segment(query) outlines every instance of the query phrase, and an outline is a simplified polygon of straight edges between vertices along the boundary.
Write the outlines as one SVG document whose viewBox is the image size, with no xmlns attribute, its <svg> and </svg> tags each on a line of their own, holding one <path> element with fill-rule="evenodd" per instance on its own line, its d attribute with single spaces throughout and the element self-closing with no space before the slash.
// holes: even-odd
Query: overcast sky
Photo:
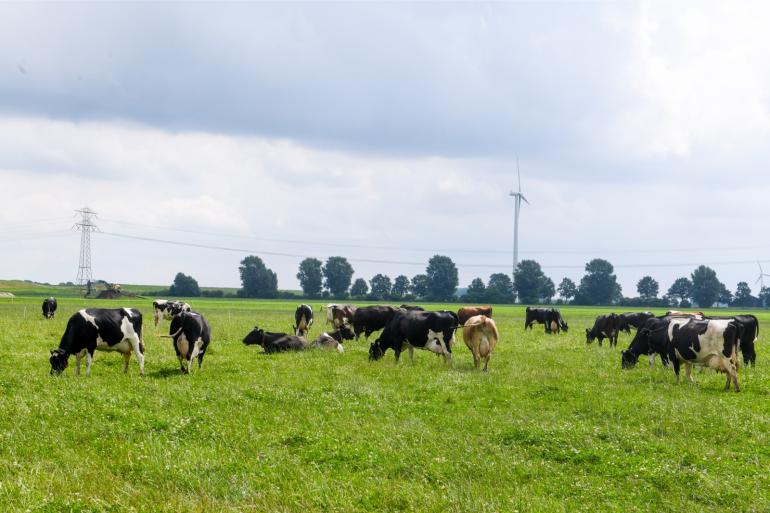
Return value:
<svg viewBox="0 0 770 513">
<path fill-rule="evenodd" d="M 87 205 L 99 212 L 99 232 L 92 237 L 94 277 L 120 283 L 169 284 L 178 270 L 192 275 L 205 286 L 239 286 L 238 262 L 251 250 L 278 273 L 280 288 L 299 288 L 295 276 L 301 256 L 346 255 L 359 276 L 417 274 L 434 252 L 451 256 L 460 268 L 460 286 L 495 272 L 510 272 L 516 155 L 520 160 L 523 192 L 532 204 L 523 206 L 520 227 L 520 258 L 535 258 L 557 285 L 566 275 L 578 282 L 589 259 L 602 256 L 614 264 L 626 297 L 636 295 L 636 282 L 647 273 L 659 280 L 662 294 L 676 277 L 689 274 L 699 262 L 711 265 L 731 291 L 741 279 L 755 285 L 760 260 L 770 273 L 770 31 L 770 3 L 706 1 L 645 3 L 318 3 L 252 4 L 162 3 L 0 3 L 0 277 L 56 282 L 76 279 L 80 234 L 71 230 L 74 209 Z M 232 250 L 171 245 L 158 239 Z"/>
</svg>

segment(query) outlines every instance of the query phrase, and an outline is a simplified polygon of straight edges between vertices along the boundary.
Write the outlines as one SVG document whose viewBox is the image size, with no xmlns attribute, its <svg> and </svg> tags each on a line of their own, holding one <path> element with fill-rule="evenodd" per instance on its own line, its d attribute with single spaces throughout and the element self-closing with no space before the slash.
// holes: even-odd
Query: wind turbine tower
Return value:
<svg viewBox="0 0 770 513">
<path fill-rule="evenodd" d="M 522 201 L 526 202 L 528 205 L 530 204 L 521 191 L 520 171 L 519 168 L 518 155 L 516 155 L 516 162 L 518 181 L 518 191 L 511 191 L 509 195 L 513 197 L 515 202 L 514 229 L 513 256 L 513 263 L 512 278 L 518 263 L 518 231 L 520 210 Z"/>
</svg>

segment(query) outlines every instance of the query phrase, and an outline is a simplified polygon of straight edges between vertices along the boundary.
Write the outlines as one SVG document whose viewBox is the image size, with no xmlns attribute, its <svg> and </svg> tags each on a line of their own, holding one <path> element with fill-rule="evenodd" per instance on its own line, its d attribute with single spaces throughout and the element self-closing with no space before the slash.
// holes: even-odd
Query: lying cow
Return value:
<svg viewBox="0 0 770 513">
<path fill-rule="evenodd" d="M 46 319 L 50 319 L 54 318 L 54 315 L 57 308 L 57 300 L 53 297 L 49 297 L 43 301 L 42 306 L 42 314 Z"/>
<path fill-rule="evenodd" d="M 172 318 L 169 330 L 169 337 L 173 339 L 174 349 L 180 364 L 180 371 L 185 374 L 189 374 L 192 369 L 192 361 L 197 358 L 199 370 L 200 369 L 206 350 L 210 343 L 211 337 L 211 331 L 208 322 L 200 313 L 183 311 Z"/>
<path fill-rule="evenodd" d="M 490 318 L 492 317 L 492 306 L 476 307 L 470 307 L 466 306 L 460 308 L 457 313 L 460 323 L 464 325 L 470 318 L 479 315 L 483 315 Z"/>
<path fill-rule="evenodd" d="M 185 302 L 177 301 L 172 301 L 161 299 L 153 301 L 154 317 L 154 323 L 157 328 L 160 319 L 171 320 L 176 315 L 182 312 L 188 312 L 192 311 L 191 306 Z"/>
<path fill-rule="evenodd" d="M 650 312 L 626 312 L 619 314 L 620 322 L 619 328 L 620 330 L 630 334 L 630 328 L 639 329 L 642 324 L 647 320 L 655 316 Z"/>
<path fill-rule="evenodd" d="M 604 338 L 609 339 L 610 347 L 616 346 L 621 323 L 618 314 L 611 313 L 607 315 L 601 315 L 596 318 L 592 329 L 586 329 L 586 344 L 591 344 L 594 340 L 598 340 L 599 347 L 601 348 Z"/>
<path fill-rule="evenodd" d="M 375 332 L 383 329 L 393 316 L 397 309 L 390 306 L 369 306 L 356 309 L 352 319 L 353 332 L 357 341 L 361 333 L 364 333 L 367 342 L 370 335 Z"/>
<path fill-rule="evenodd" d="M 271 353 L 291 351 L 298 351 L 308 349 L 310 346 L 309 342 L 303 337 L 295 336 L 284 333 L 266 332 L 256 326 L 243 340 L 244 345 L 258 345 L 262 347 L 265 353 Z"/>
<path fill-rule="evenodd" d="M 341 353 L 344 352 L 343 340 L 353 340 L 354 334 L 347 326 L 343 326 L 336 331 L 329 333 L 326 332 L 318 336 L 313 343 L 313 346 L 324 349 L 335 350 Z"/>
<path fill-rule="evenodd" d="M 499 333 L 494 320 L 483 315 L 478 315 L 470 318 L 466 321 L 463 327 L 463 336 L 465 344 L 469 348 L 473 355 L 475 369 L 479 368 L 481 358 L 485 358 L 484 372 L 488 371 L 488 364 L 492 353 L 497 344 L 499 337 Z"/>
<path fill-rule="evenodd" d="M 665 313 L 665 317 L 694 317 L 702 320 L 705 316 L 704 312 L 697 311 L 699 312 L 687 312 L 681 311 L 671 310 Z"/>
<path fill-rule="evenodd" d="M 563 319 L 559 310 L 554 308 L 540 308 L 526 307 L 525 330 L 532 327 L 533 323 L 543 324 L 545 329 L 545 333 L 557 333 L 561 330 L 568 332 L 568 325 Z"/>
<path fill-rule="evenodd" d="M 451 363 L 451 350 L 455 340 L 455 332 L 459 325 L 457 315 L 453 312 L 433 312 L 407 311 L 399 310 L 394 315 L 377 340 L 370 345 L 369 354 L 370 360 L 380 360 L 388 349 L 393 349 L 397 362 L 405 345 L 409 352 L 410 360 L 413 360 L 413 348 L 424 349 L 442 355 L 447 363 Z"/>
<path fill-rule="evenodd" d="M 131 353 L 135 354 L 139 365 L 140 375 L 144 375 L 144 348 L 142 336 L 142 315 L 138 310 L 127 308 L 112 309 L 90 308 L 81 310 L 71 316 L 61 339 L 58 349 L 50 350 L 51 375 L 58 375 L 66 369 L 70 355 L 75 355 L 76 361 L 75 375 L 80 375 L 80 360 L 84 355 L 86 359 L 86 376 L 89 376 L 95 350 L 106 351 L 115 351 L 124 355 L 124 373 L 128 370 Z"/>
<path fill-rule="evenodd" d="M 424 311 L 426 310 L 422 307 L 418 306 L 413 306 L 405 304 L 403 304 L 398 308 L 403 309 L 409 311 Z"/>
<path fill-rule="evenodd" d="M 301 304 L 296 308 L 294 317 L 295 319 L 295 324 L 293 325 L 294 333 L 297 336 L 307 337 L 308 334 L 313 322 L 313 312 L 311 307 L 306 304 Z"/>
<path fill-rule="evenodd" d="M 335 328 L 339 328 L 344 324 L 351 324 L 356 310 L 356 306 L 350 305 L 328 304 L 326 307 L 327 314 L 326 319 L 327 324 L 331 323 Z"/>
</svg>

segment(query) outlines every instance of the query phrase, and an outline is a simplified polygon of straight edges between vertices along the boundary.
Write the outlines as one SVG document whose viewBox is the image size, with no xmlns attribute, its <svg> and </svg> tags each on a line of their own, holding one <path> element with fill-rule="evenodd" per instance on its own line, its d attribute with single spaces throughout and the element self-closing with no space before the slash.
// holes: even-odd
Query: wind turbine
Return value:
<svg viewBox="0 0 770 513">
<path fill-rule="evenodd" d="M 760 262 L 757 262 L 760 272 L 759 276 L 755 282 L 755 286 L 758 282 L 760 285 L 760 291 L 765 288 L 764 287 L 764 282 L 763 278 L 766 276 L 770 277 L 770 274 L 764 273 Z"/>
<path fill-rule="evenodd" d="M 513 269 L 512 278 L 518 263 L 518 228 L 521 205 L 522 200 L 528 204 L 530 204 L 521 191 L 521 186 L 519 165 L 518 154 L 516 154 L 516 163 L 518 179 L 518 191 L 512 191 L 508 194 L 513 197 L 514 197 L 515 201 L 514 233 L 513 252 Z"/>
</svg>

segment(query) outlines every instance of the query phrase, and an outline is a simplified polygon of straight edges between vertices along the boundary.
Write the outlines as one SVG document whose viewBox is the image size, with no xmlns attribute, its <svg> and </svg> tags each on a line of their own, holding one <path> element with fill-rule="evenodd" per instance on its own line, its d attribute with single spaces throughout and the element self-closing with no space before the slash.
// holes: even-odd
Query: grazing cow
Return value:
<svg viewBox="0 0 770 513">
<path fill-rule="evenodd" d="M 681 316 L 686 317 L 693 317 L 703 319 L 706 315 L 702 312 L 689 312 L 670 310 L 664 315 L 667 317 L 677 317 Z"/>
<path fill-rule="evenodd" d="M 610 347 L 616 346 L 619 332 L 620 322 L 620 317 L 616 314 L 612 313 L 607 315 L 601 315 L 596 318 L 594 325 L 591 329 L 586 328 L 586 344 L 591 344 L 593 340 L 598 339 L 598 344 L 600 348 L 604 338 L 609 338 Z"/>
<path fill-rule="evenodd" d="M 647 320 L 655 316 L 650 312 L 627 312 L 619 314 L 620 322 L 619 330 L 629 333 L 631 327 L 638 330 L 643 323 Z"/>
<path fill-rule="evenodd" d="M 169 330 L 180 366 L 180 371 L 185 374 L 189 374 L 192 369 L 192 361 L 197 357 L 199 370 L 201 367 L 203 358 L 211 339 L 211 330 L 207 321 L 200 313 L 189 311 L 182 311 L 172 318 Z"/>
<path fill-rule="evenodd" d="M 43 315 L 46 319 L 50 319 L 54 318 L 55 312 L 57 308 L 57 300 L 53 297 L 49 297 L 43 301 L 42 306 L 42 311 Z"/>
<path fill-rule="evenodd" d="M 331 323 L 336 328 L 338 328 L 344 324 L 351 324 L 357 307 L 350 305 L 327 304 L 326 308 L 327 312 L 326 318 L 327 324 Z"/>
<path fill-rule="evenodd" d="M 726 390 L 730 390 L 731 381 L 736 392 L 740 390 L 737 378 L 738 359 L 737 353 L 741 327 L 735 320 L 723 319 L 691 319 L 685 324 L 670 323 L 667 330 L 669 342 L 667 346 L 669 359 L 672 363 L 678 384 L 679 372 L 681 362 L 685 367 L 685 373 L 689 380 L 694 383 L 691 371 L 694 364 L 711 367 L 718 372 L 727 373 Z"/>
<path fill-rule="evenodd" d="M 459 309 L 457 313 L 458 317 L 460 323 L 464 325 L 470 318 L 479 315 L 483 315 L 490 318 L 492 317 L 492 306 L 476 307 L 472 307 L 464 306 Z"/>
<path fill-rule="evenodd" d="M 89 376 L 95 350 L 108 351 L 116 351 L 124 355 L 124 372 L 127 372 L 131 353 L 135 353 L 140 369 L 140 375 L 144 375 L 144 348 L 142 336 L 142 315 L 138 310 L 127 308 L 112 309 L 91 308 L 80 310 L 71 316 L 60 342 L 58 349 L 50 350 L 51 375 L 58 375 L 66 369 L 70 355 L 75 355 L 76 361 L 75 375 L 80 375 L 80 359 L 86 356 L 86 376 Z"/>
<path fill-rule="evenodd" d="M 473 355 L 475 369 L 479 368 L 481 358 L 485 358 L 484 372 L 488 371 L 488 364 L 492 353 L 499 339 L 499 333 L 494 320 L 483 315 L 478 315 L 470 318 L 466 321 L 463 327 L 463 336 L 465 344 L 469 348 Z"/>
<path fill-rule="evenodd" d="M 759 321 L 754 315 L 748 314 L 743 315 L 738 315 L 730 317 L 708 317 L 711 319 L 733 319 L 741 326 L 739 344 L 739 348 L 743 356 L 744 364 L 754 366 L 756 358 L 755 346 L 759 332 Z"/>
<path fill-rule="evenodd" d="M 178 301 L 171 301 L 162 299 L 153 300 L 154 318 L 154 323 L 156 327 L 161 319 L 170 320 L 176 315 L 182 312 L 188 312 L 192 311 L 190 305 L 184 302 Z"/>
<path fill-rule="evenodd" d="M 396 308 L 389 306 L 369 306 L 356 308 L 352 320 L 353 331 L 357 341 L 361 333 L 364 333 L 367 342 L 369 337 L 375 331 L 382 330 L 391 319 L 397 310 Z"/>
<path fill-rule="evenodd" d="M 307 337 L 310 328 L 313 322 L 313 312 L 311 307 L 306 304 L 300 304 L 295 311 L 295 323 L 293 327 L 295 336 Z"/>
<path fill-rule="evenodd" d="M 533 323 L 543 324 L 545 329 L 545 333 L 557 333 L 561 330 L 568 332 L 568 325 L 563 319 L 559 310 L 554 308 L 540 308 L 526 307 L 525 330 L 532 327 Z"/>
<path fill-rule="evenodd" d="M 455 340 L 455 332 L 459 325 L 457 315 L 453 312 L 442 311 L 438 312 L 405 311 L 399 310 L 393 316 L 377 340 L 370 345 L 369 354 L 370 360 L 380 360 L 388 349 L 393 349 L 397 362 L 405 344 L 408 349 L 410 360 L 413 360 L 413 348 L 424 349 L 442 355 L 447 363 L 451 363 L 451 350 Z"/>
<path fill-rule="evenodd" d="M 314 347 L 335 350 L 341 353 L 344 352 L 343 340 L 352 340 L 354 337 L 354 333 L 347 326 L 343 326 L 336 331 L 329 333 L 324 333 L 317 337 L 313 343 Z"/>
<path fill-rule="evenodd" d="M 398 308 L 403 309 L 409 311 L 424 311 L 426 310 L 422 307 L 418 306 L 413 306 L 405 304 L 403 304 Z"/>
<path fill-rule="evenodd" d="M 291 351 L 298 351 L 307 349 L 311 346 L 304 337 L 294 336 L 284 333 L 266 332 L 256 326 L 243 340 L 244 345 L 260 345 L 263 349 L 265 353 L 271 353 Z"/>
</svg>

